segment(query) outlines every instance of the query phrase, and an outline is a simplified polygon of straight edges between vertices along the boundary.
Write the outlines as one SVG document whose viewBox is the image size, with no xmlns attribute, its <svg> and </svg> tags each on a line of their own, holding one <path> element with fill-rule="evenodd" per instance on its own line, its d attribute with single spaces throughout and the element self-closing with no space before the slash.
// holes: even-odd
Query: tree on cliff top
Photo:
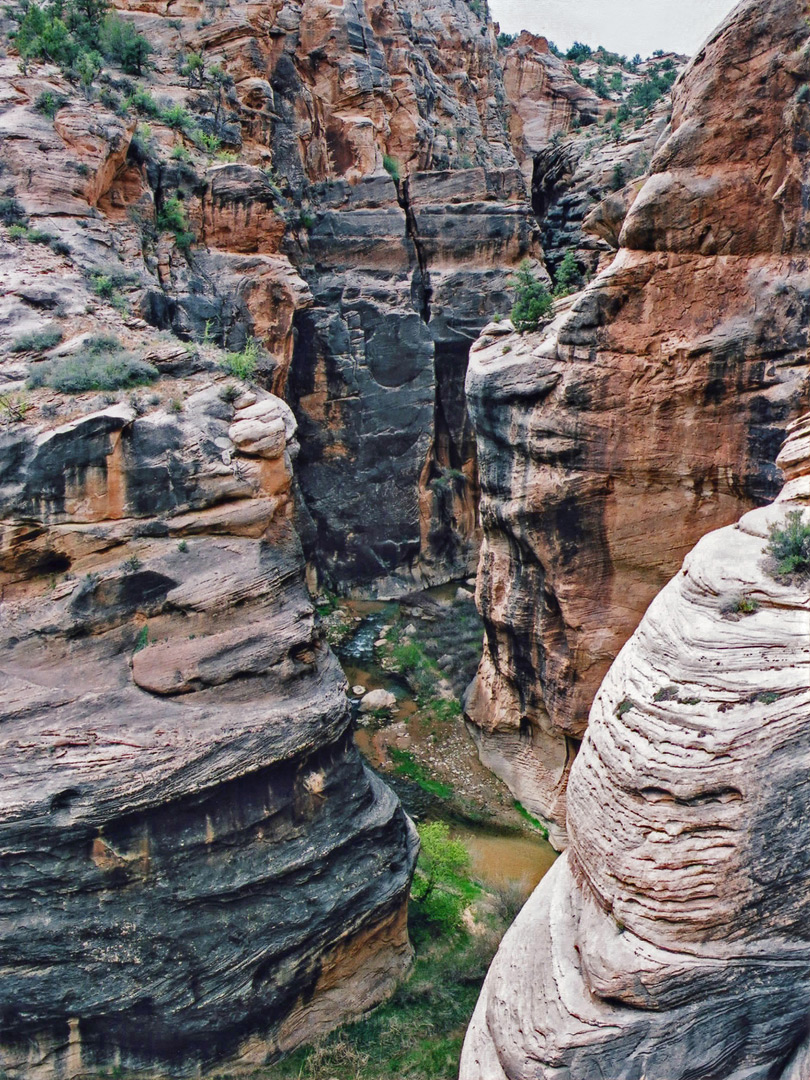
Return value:
<svg viewBox="0 0 810 1080">
<path fill-rule="evenodd" d="M 535 276 L 528 260 L 524 260 L 510 281 L 515 288 L 515 300 L 511 313 L 511 319 L 517 331 L 522 332 L 536 330 L 543 319 L 551 312 L 553 301 L 546 285 Z"/>
</svg>

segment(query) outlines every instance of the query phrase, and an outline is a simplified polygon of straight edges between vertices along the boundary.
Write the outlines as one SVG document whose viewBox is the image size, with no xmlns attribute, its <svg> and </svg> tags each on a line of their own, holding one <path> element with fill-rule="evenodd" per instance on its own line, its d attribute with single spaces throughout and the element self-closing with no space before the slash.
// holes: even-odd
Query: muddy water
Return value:
<svg viewBox="0 0 810 1080">
<path fill-rule="evenodd" d="M 558 854 L 540 835 L 528 835 L 517 826 L 514 831 L 492 827 L 467 819 L 460 819 L 456 811 L 443 806 L 442 801 L 428 795 L 416 784 L 384 771 L 382 758 L 386 752 L 372 730 L 359 726 L 355 736 L 358 746 L 370 765 L 382 772 L 386 780 L 397 792 L 406 810 L 420 820 L 445 819 L 450 823 L 452 836 L 463 841 L 470 854 L 473 876 L 487 886 L 519 885 L 528 893 L 541 879 L 554 862 Z M 415 717 L 419 709 L 404 680 L 380 667 L 376 662 L 374 644 L 399 617 L 398 604 L 367 601 L 351 603 L 351 615 L 361 617 L 352 635 L 337 651 L 350 686 L 360 685 L 369 690 L 382 688 L 396 695 L 397 705 L 391 716 L 391 724 L 406 723 Z M 411 738 L 409 749 L 417 749 L 422 725 L 415 723 L 408 726 Z M 453 585 L 430 593 L 435 599 L 448 600 L 457 588 Z"/>
<path fill-rule="evenodd" d="M 488 886 L 499 886 L 512 883 L 522 885 L 527 893 L 536 886 L 555 861 L 557 853 L 545 840 L 524 836 L 489 832 L 477 826 L 463 827 L 456 826 L 451 829 L 451 836 L 464 842 L 471 858 L 472 876 Z"/>
</svg>

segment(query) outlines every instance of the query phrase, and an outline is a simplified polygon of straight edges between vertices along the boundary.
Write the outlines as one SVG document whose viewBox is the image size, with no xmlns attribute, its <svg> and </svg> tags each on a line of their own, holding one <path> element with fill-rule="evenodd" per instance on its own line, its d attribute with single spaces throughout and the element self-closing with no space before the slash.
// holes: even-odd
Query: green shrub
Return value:
<svg viewBox="0 0 810 1080">
<path fill-rule="evenodd" d="M 259 357 L 259 346 L 255 339 L 249 339 L 241 352 L 229 352 L 221 364 L 229 374 L 244 381 L 249 381 L 255 373 Z"/>
<path fill-rule="evenodd" d="M 545 284 L 535 277 L 528 260 L 524 260 L 510 283 L 515 287 L 515 300 L 511 314 L 512 321 L 516 329 L 520 332 L 536 330 L 543 319 L 551 312 L 553 301 Z"/>
<path fill-rule="evenodd" d="M 17 337 L 11 346 L 11 351 L 15 353 L 30 351 L 40 353 L 55 347 L 62 339 L 62 331 L 57 327 L 48 327 L 41 330 L 23 334 Z"/>
<path fill-rule="evenodd" d="M 193 127 L 193 119 L 190 113 L 182 106 L 178 104 L 173 104 L 162 109 L 159 115 L 159 119 L 165 124 L 173 129 L 185 132 L 190 131 Z"/>
<path fill-rule="evenodd" d="M 47 90 L 40 93 L 35 104 L 35 109 L 52 119 L 53 119 L 59 110 L 66 103 L 66 99 L 63 95 Z"/>
<path fill-rule="evenodd" d="M 183 163 L 188 163 L 191 159 L 191 155 L 184 145 L 179 143 L 172 147 L 170 155 L 171 159 Z"/>
<path fill-rule="evenodd" d="M 565 296 L 577 290 L 582 283 L 583 277 L 576 259 L 572 251 L 567 250 L 554 275 L 555 285 L 555 296 Z"/>
<path fill-rule="evenodd" d="M 114 295 L 116 290 L 112 278 L 108 275 L 101 272 L 93 272 L 91 275 L 91 287 L 93 292 L 100 297 L 104 299 L 111 299 Z"/>
<path fill-rule="evenodd" d="M 196 238 L 194 233 L 189 229 L 185 208 L 181 199 L 177 196 L 173 196 L 164 202 L 157 216 L 157 226 L 160 231 L 168 231 L 173 233 L 178 248 L 187 254 L 192 244 Z"/>
<path fill-rule="evenodd" d="M 39 365 L 30 373 L 28 383 L 30 387 L 46 386 L 63 393 L 79 393 L 83 392 L 126 389 L 152 382 L 160 375 L 156 368 L 123 349 L 117 339 L 111 336 L 96 336 L 89 339 L 83 349 L 69 357 L 53 360 Z"/>
<path fill-rule="evenodd" d="M 770 526 L 768 534 L 769 538 L 766 550 L 776 563 L 776 575 L 785 576 L 797 573 L 804 575 L 810 572 L 810 522 L 805 522 L 802 511 L 793 509 L 787 513 L 783 528 L 775 523 Z"/>
<path fill-rule="evenodd" d="M 32 406 L 28 401 L 24 395 L 17 395 L 13 397 L 10 395 L 0 393 L 0 422 L 5 423 L 23 423 L 28 412 Z"/>
<path fill-rule="evenodd" d="M 465 876 L 470 864 L 469 854 L 461 841 L 449 838 L 449 826 L 444 822 L 432 822 L 418 826 L 421 848 L 412 887 L 412 897 L 421 908 L 421 916 L 437 924 L 440 933 L 449 934 L 462 929 L 461 915 L 464 908 L 477 892 Z"/>
<path fill-rule="evenodd" d="M 401 178 L 401 174 L 399 162 L 394 158 L 386 154 L 383 158 L 383 167 L 387 173 L 391 176 L 395 183 L 399 183 Z"/>
<path fill-rule="evenodd" d="M 110 12 L 102 21 L 99 32 L 99 46 L 104 56 L 113 63 L 118 63 L 126 73 L 140 77 L 153 50 L 147 38 L 138 32 L 132 22 L 122 19 L 116 12 Z"/>
<path fill-rule="evenodd" d="M 137 87 L 124 103 L 125 112 L 131 109 L 140 114 L 156 119 L 161 115 L 161 107 L 148 91 L 141 87 Z"/>
<path fill-rule="evenodd" d="M 619 162 L 614 164 L 609 185 L 611 190 L 615 192 L 621 190 L 624 186 L 626 182 L 626 177 L 624 165 Z"/>
<path fill-rule="evenodd" d="M 570 61 L 579 62 L 590 59 L 593 54 L 593 50 L 589 45 L 575 41 L 566 54 L 566 59 Z"/>
<path fill-rule="evenodd" d="M 26 238 L 30 243 L 41 244 L 51 246 L 54 242 L 56 238 L 45 230 L 39 229 L 34 229 L 28 228 Z"/>
<path fill-rule="evenodd" d="M 72 66 L 78 56 L 81 45 L 60 15 L 65 14 L 61 4 L 55 3 L 40 7 L 37 3 L 30 3 L 25 11 L 14 37 L 14 43 L 24 61 L 35 59 L 47 60 L 64 69 Z"/>
<path fill-rule="evenodd" d="M 219 137 L 214 134 L 208 134 L 200 128 L 194 128 L 188 133 L 191 140 L 198 149 L 210 154 L 215 154 L 221 149 L 221 141 Z"/>
<path fill-rule="evenodd" d="M 14 196 L 5 196 L 0 198 L 0 222 L 6 225 L 12 225 L 17 224 L 22 225 L 27 222 L 27 216 L 21 205 Z"/>
<path fill-rule="evenodd" d="M 754 613 L 759 610 L 759 604 L 757 600 L 751 597 L 738 594 L 724 600 L 720 606 L 720 613 L 726 616 L 735 615 L 749 615 Z"/>
</svg>

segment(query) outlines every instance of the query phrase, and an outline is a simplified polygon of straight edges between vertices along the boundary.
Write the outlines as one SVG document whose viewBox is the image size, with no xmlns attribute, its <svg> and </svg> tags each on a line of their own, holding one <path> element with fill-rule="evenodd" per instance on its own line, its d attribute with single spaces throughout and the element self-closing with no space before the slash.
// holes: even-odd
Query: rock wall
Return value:
<svg viewBox="0 0 810 1080">
<path fill-rule="evenodd" d="M 658 143 L 668 135 L 669 99 L 660 102 L 640 127 L 624 133 L 619 141 L 605 129 L 574 134 L 553 145 L 545 145 L 534 155 L 531 182 L 532 203 L 541 228 L 545 257 L 550 271 L 555 271 L 568 250 L 574 254 L 581 269 L 591 277 L 609 264 L 619 247 L 621 230 L 630 207 L 644 184 Z"/>
<path fill-rule="evenodd" d="M 484 535 L 478 597 L 486 626 L 485 655 L 467 709 L 482 755 L 528 808 L 549 820 L 558 843 L 565 843 L 565 784 L 597 687 L 652 598 L 701 536 L 776 494 L 780 478 L 772 463 L 788 423 L 808 407 L 807 338 L 810 298 L 804 200 L 809 113 L 804 91 L 810 56 L 804 6 L 792 0 L 770 4 L 745 0 L 711 39 L 675 87 L 672 132 L 652 161 L 652 174 L 628 212 L 615 261 L 540 335 L 508 335 L 505 323 L 490 326 L 472 352 L 467 388 L 478 441 Z"/>
<path fill-rule="evenodd" d="M 607 674 L 593 705 L 588 732 L 571 774 L 568 794 L 570 847 L 544 879 L 508 933 L 490 970 L 464 1045 L 460 1080 L 603 1078 L 645 1080 L 798 1080 L 806 1076 L 810 1056 L 807 1023 L 810 988 L 808 881 L 810 873 L 804 825 L 810 793 L 810 596 L 807 576 L 778 577 L 765 551 L 769 528 L 810 507 L 810 418 L 795 426 L 779 459 L 789 480 L 775 504 L 746 513 L 738 523 L 705 536 L 655 601 Z"/>
<path fill-rule="evenodd" d="M 240 350 L 251 335 L 262 341 L 254 383 L 283 388 L 294 349 L 293 317 L 314 299 L 291 260 L 289 208 L 257 146 L 246 142 L 242 161 L 218 161 L 165 122 L 126 112 L 113 84 L 80 97 L 52 65 L 33 65 L 23 74 L 11 55 L 0 62 L 3 224 L 0 237 L 0 766 L 4 779 L 0 821 L 4 863 L 0 1071 L 17 1080 L 59 1080 L 119 1069 L 182 1075 L 246 1071 L 366 1010 L 388 995 L 411 963 L 405 916 L 417 841 L 396 797 L 364 768 L 352 742 L 344 678 L 317 625 L 305 583 L 305 557 L 294 526 L 295 418 L 279 397 L 228 375 L 227 348 Z M 112 366 L 147 362 L 146 387 L 123 377 L 118 386 L 70 392 L 25 385 L 55 363 L 84 370 L 91 354 Z M 156 100 L 189 93 L 176 71 L 182 30 L 146 8 L 137 18 L 157 48 L 150 86 Z M 168 213 L 179 209 L 196 241 L 187 252 Z M 43 92 L 65 96 L 52 119 L 35 106 Z M 214 33 L 195 8 L 186 25 Z M 240 147 L 239 128 L 220 127 Z"/>
<path fill-rule="evenodd" d="M 198 1074 L 227 1059 L 236 1067 L 258 1064 L 382 1000 L 410 964 L 405 915 L 416 840 L 395 796 L 362 766 L 351 737 L 344 676 L 317 626 L 305 586 L 303 553 L 291 524 L 291 458 L 297 449 L 294 418 L 285 403 L 267 393 L 243 393 L 232 405 L 222 399 L 223 378 L 200 375 L 178 414 L 167 403 L 140 414 L 128 403 L 103 407 L 51 428 L 41 422 L 16 424 L 1 433 L 0 587 L 3 591 L 0 756 L 4 778 L 0 827 L 4 854 L 1 1064 L 6 1076 L 29 1080 L 71 1077 L 101 1068 L 160 1069 L 163 1075 Z"/>
<path fill-rule="evenodd" d="M 568 133 L 576 123 L 577 127 L 594 123 L 605 110 L 606 105 L 593 90 L 576 81 L 566 63 L 550 52 L 547 39 L 524 30 L 506 50 L 503 66 L 505 90 L 511 106 L 510 133 L 516 155 L 523 169 L 527 184 L 532 182 L 534 156 L 549 146 L 553 136 Z"/>
<path fill-rule="evenodd" d="M 34 216 L 65 239 L 83 270 L 125 266 L 139 311 L 149 323 L 194 340 L 210 340 L 237 351 L 254 337 L 269 353 L 259 367 L 265 386 L 288 399 L 307 438 L 299 466 L 299 528 L 312 569 L 335 587 L 381 583 L 390 591 L 470 573 L 480 544 L 474 441 L 462 407 L 468 347 L 494 312 L 509 309 L 509 274 L 523 258 L 542 259 L 539 233 L 509 139 L 507 105 L 492 27 L 463 0 L 330 4 L 324 0 L 171 10 L 154 0 L 120 0 L 119 9 L 154 46 L 151 69 L 137 83 L 153 100 L 127 107 L 124 81 L 113 77 L 83 101 L 53 67 L 34 66 L 23 76 L 9 57 L 0 73 L 7 87 L 0 131 L 11 166 L 4 184 Z M 177 199 L 194 240 L 187 257 L 165 222 Z M 44 89 L 67 99 L 52 121 L 31 108 Z M 200 139 L 214 140 L 228 161 L 220 162 Z M 200 56 L 202 67 L 184 76 L 188 56 Z"/>
<path fill-rule="evenodd" d="M 490 316 L 509 307 L 508 275 L 524 257 L 541 258 L 539 234 L 509 140 L 507 107 L 491 25 L 482 21 L 464 0 L 416 0 L 405 4 L 325 6 L 302 4 L 299 25 L 285 37 L 286 66 L 276 63 L 274 92 L 291 106 L 274 129 L 274 164 L 282 176 L 302 175 L 311 221 L 295 263 L 312 288 L 315 304 L 298 318 L 295 356 L 287 393 L 305 436 L 299 474 L 303 504 L 302 532 L 310 559 L 332 585 L 375 585 L 388 592 L 465 575 L 475 567 L 480 539 L 475 449 L 465 410 L 463 385 L 469 346 Z M 323 121 L 312 126 L 326 131 L 326 147 L 302 154 L 304 123 L 292 104 L 304 99 Z M 314 46 L 318 59 L 315 73 L 309 60 Z M 351 77 L 345 73 L 346 56 L 351 56 Z"/>
</svg>

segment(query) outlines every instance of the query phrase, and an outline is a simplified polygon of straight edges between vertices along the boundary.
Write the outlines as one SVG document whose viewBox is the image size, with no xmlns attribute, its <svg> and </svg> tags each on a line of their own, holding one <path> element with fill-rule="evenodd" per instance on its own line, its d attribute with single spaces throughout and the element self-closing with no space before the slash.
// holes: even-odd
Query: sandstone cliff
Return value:
<svg viewBox="0 0 810 1080">
<path fill-rule="evenodd" d="M 523 168 L 527 183 L 531 184 L 534 156 L 548 146 L 553 137 L 568 132 L 575 126 L 594 123 L 607 106 L 593 90 L 577 82 L 565 62 L 550 52 L 548 40 L 524 30 L 509 47 L 504 58 L 504 86 L 511 106 L 510 133 L 516 155 Z"/>
<path fill-rule="evenodd" d="M 23 75 L 12 57 L 3 61 L 0 269 L 0 686 L 2 801 L 0 827 L 4 857 L 1 1069 L 9 1078 L 51 1080 L 120 1067 L 195 1076 L 219 1063 L 248 1069 L 381 1001 L 410 964 L 405 914 L 416 843 L 395 796 L 364 768 L 353 744 L 343 676 L 317 625 L 305 584 L 305 557 L 292 523 L 296 424 L 290 408 L 275 395 L 227 375 L 252 356 L 228 356 L 219 344 L 240 350 L 250 335 L 261 340 L 255 381 L 282 384 L 292 355 L 294 314 L 313 297 L 283 251 L 285 200 L 260 162 L 219 160 L 188 145 L 167 121 L 147 127 L 114 94 L 78 96 L 53 66 L 33 65 Z M 154 76 L 177 80 L 175 59 L 166 54 Z M 36 105 L 45 93 L 58 103 L 52 117 Z M 190 251 L 182 236 L 185 225 L 199 240 Z"/>
<path fill-rule="evenodd" d="M 312 288 L 315 304 L 297 318 L 298 337 L 287 393 L 301 426 L 303 449 L 299 473 L 306 519 L 305 545 L 319 572 L 334 584 L 380 584 L 389 590 L 465 575 L 475 568 L 480 538 L 475 447 L 465 407 L 463 386 L 470 344 L 491 315 L 509 306 L 508 275 L 526 257 L 541 258 L 539 236 L 526 189 L 509 142 L 507 105 L 492 29 L 464 0 L 410 0 L 401 4 L 301 5 L 295 28 L 285 26 L 285 65 L 276 63 L 273 84 L 289 103 L 307 100 L 316 118 L 282 114 L 274 129 L 274 165 L 281 176 L 305 175 L 312 220 L 296 263 Z M 309 127 L 325 132 L 325 144 L 316 156 L 311 143 L 302 155 L 302 137 Z M 344 69 L 350 55 L 352 76 Z"/>
<path fill-rule="evenodd" d="M 222 375 L 200 373 L 193 381 L 158 383 L 151 408 L 124 402 L 87 412 L 97 401 L 73 398 L 75 418 L 53 427 L 42 417 L 51 393 L 40 390 L 24 419 L 0 433 L 3 467 L 0 523 L 2 772 L 4 777 L 0 831 L 4 851 L 2 1032 L 0 1062 L 9 1078 L 67 1077 L 110 1065 L 186 1074 L 225 1058 L 246 1066 L 316 1035 L 384 997 L 409 964 L 406 909 L 415 842 L 396 797 L 362 767 L 351 738 L 343 675 L 317 627 L 304 583 L 304 558 L 290 521 L 295 422 L 286 404 L 266 393 L 245 392 L 229 405 Z M 185 393 L 180 414 L 162 395 Z"/>
<path fill-rule="evenodd" d="M 652 161 L 652 174 L 628 212 L 615 261 L 541 335 L 505 336 L 506 324 L 490 326 L 473 351 L 467 386 L 478 440 L 484 534 L 478 598 L 487 625 L 484 658 L 467 706 L 483 759 L 505 778 L 522 803 L 551 822 L 558 843 L 565 843 L 565 786 L 597 686 L 652 598 L 701 536 L 776 494 L 779 476 L 772 463 L 788 422 L 807 408 L 808 268 L 803 179 L 807 165 L 808 29 L 803 5 L 791 0 L 770 4 L 746 0 L 711 38 L 675 87 L 672 132 Z"/>
<path fill-rule="evenodd" d="M 738 524 L 706 535 L 652 605 L 604 680 L 591 711 L 588 733 L 572 772 L 568 792 L 570 847 L 537 889 L 502 944 L 485 984 L 464 1048 L 461 1080 L 610 1077 L 614 1080 L 766 1080 L 801 1080 L 810 1064 L 807 1018 L 810 990 L 807 819 L 810 694 L 810 585 L 807 577 L 779 578 L 765 554 L 769 526 L 784 523 L 789 512 L 810 507 L 810 419 L 796 425 L 779 459 L 789 480 L 775 504 L 746 513 Z"/>
</svg>

